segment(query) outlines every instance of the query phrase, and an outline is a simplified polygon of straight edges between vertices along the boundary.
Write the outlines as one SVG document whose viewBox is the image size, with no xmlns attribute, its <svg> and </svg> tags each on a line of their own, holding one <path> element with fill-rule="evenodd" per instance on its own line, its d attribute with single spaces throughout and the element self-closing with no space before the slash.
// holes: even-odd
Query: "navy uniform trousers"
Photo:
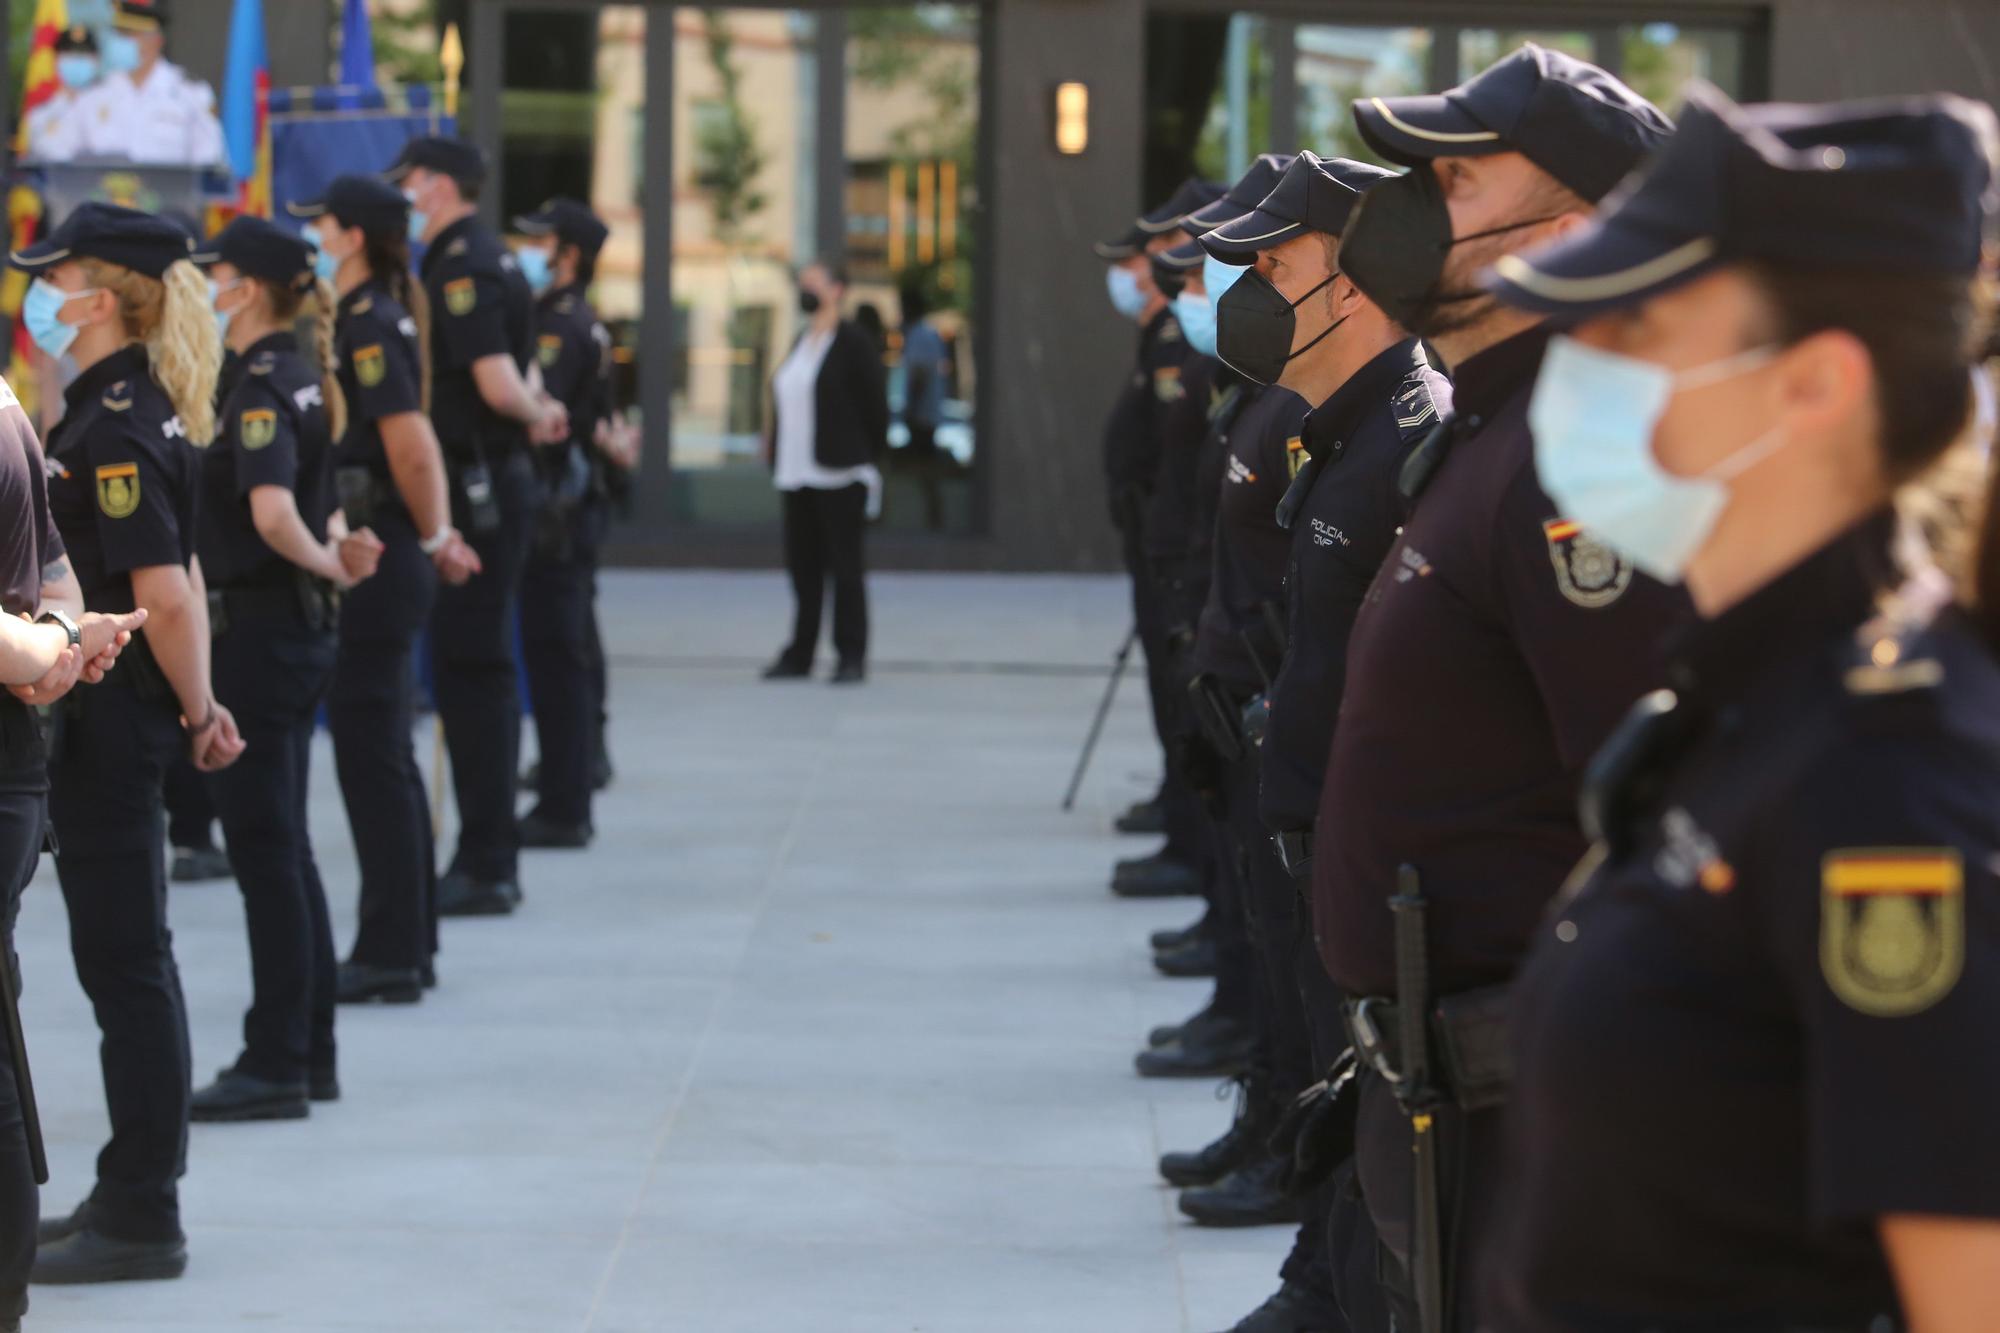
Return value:
<svg viewBox="0 0 2000 1333">
<path fill-rule="evenodd" d="M 11 1059 L 0 1059 L 0 1321 L 21 1316 L 27 1308 L 27 1282 L 34 1258 L 39 1211 L 39 1192 L 34 1177 L 21 1096 Z M 0 984 L 11 984 L 17 997 L 21 989 L 19 960 L 14 949 L 14 934 L 21 894 L 33 876 L 42 849 L 46 798 L 38 793 L 12 792 L 0 794 L 0 896 L 0 936 L 8 971 Z"/>
<path fill-rule="evenodd" d="M 111 1238 L 134 1241 L 180 1240 L 176 1183 L 184 1172 L 189 1118 L 190 1050 L 185 1005 L 167 923 L 167 887 L 162 836 L 165 771 L 186 752 L 178 705 L 156 676 L 148 689 L 145 676 L 123 663 L 100 685 L 79 687 L 69 702 L 58 752 L 51 766 L 50 812 L 58 842 L 57 871 L 68 914 L 75 971 L 96 1015 L 111 1135 L 97 1161 L 97 1182 L 88 1202 L 92 1227 Z"/>
<path fill-rule="evenodd" d="M 436 700 L 451 755 L 453 784 L 460 821 L 459 843 L 449 869 L 486 883 L 516 879 L 519 849 L 515 810 L 519 767 L 521 709 L 514 643 L 515 624 L 541 491 L 525 451 L 518 449 L 490 464 L 500 522 L 495 530 L 474 532 L 457 486 L 453 487 L 454 518 L 483 563 L 483 571 L 460 587 L 440 587 L 430 626 Z"/>
<path fill-rule="evenodd" d="M 339 629 L 339 644 L 327 706 L 338 776 L 356 850 L 360 874 L 359 925 L 351 957 L 355 963 L 403 969 L 421 969 L 437 950 L 436 876 L 430 805 L 411 739 L 416 719 L 415 643 L 432 613 L 438 582 L 433 561 L 421 551 L 413 523 L 399 504 L 378 505 L 370 524 L 385 546 L 377 573 L 345 595 Z"/>
<path fill-rule="evenodd" d="M 565 550 L 535 550 L 527 563 L 522 586 L 522 661 L 528 677 L 539 746 L 538 814 L 559 824 L 589 824 L 595 763 L 601 739 L 604 671 L 595 615 L 597 555 L 603 524 L 603 505 L 585 501 L 570 519 Z"/>
<path fill-rule="evenodd" d="M 243 898 L 252 969 L 253 999 L 244 1021 L 244 1050 L 236 1068 L 255 1077 L 278 1082 L 304 1082 L 312 1072 L 334 1070 L 335 961 L 327 902 L 310 840 L 307 818 L 308 780 L 315 715 L 334 669 L 334 631 L 310 629 L 301 610 L 289 609 L 245 617 L 232 611 L 229 627 L 213 641 L 212 668 L 217 697 L 234 714 L 247 748 L 237 763 L 209 777 L 225 836 L 228 856 Z"/>
</svg>

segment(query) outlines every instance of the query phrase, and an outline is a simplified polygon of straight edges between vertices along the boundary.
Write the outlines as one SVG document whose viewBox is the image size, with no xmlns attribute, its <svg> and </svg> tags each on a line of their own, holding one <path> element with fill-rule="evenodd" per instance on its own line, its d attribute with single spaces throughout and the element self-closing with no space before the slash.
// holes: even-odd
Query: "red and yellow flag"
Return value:
<svg viewBox="0 0 2000 1333">
<path fill-rule="evenodd" d="M 30 113 L 53 96 L 59 89 L 55 58 L 55 44 L 68 25 L 66 0 L 37 0 L 33 18 L 29 53 L 22 81 L 24 92 L 22 110 L 17 126 L 15 149 L 17 154 L 26 149 L 26 123 Z"/>
</svg>

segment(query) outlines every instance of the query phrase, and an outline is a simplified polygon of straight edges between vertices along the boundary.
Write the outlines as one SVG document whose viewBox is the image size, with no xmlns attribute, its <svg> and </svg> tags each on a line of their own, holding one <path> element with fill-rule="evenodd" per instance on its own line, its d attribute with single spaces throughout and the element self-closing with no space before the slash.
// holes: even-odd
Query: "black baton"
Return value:
<svg viewBox="0 0 2000 1333">
<path fill-rule="evenodd" d="M 1445 1333 L 1445 1283 L 1441 1236 L 1438 1147 L 1433 1116 L 1439 1101 L 1431 1081 L 1427 1021 L 1430 1004 L 1424 898 L 1417 869 L 1406 863 L 1398 868 L 1398 891 L 1389 901 L 1395 924 L 1398 1023 L 1402 1065 L 1399 1101 L 1412 1124 L 1415 1177 L 1411 1247 L 1411 1272 L 1418 1309 L 1420 1333 Z"/>
<path fill-rule="evenodd" d="M 1061 806 L 1064 813 L 1071 810 L 1105 723 L 1119 684 L 1138 636 L 1136 624 L 1129 632 L 1116 654 L 1113 667 L 1104 694 L 1086 737 L 1081 754 Z"/>
<path fill-rule="evenodd" d="M 10 961 L 5 968 L 0 987 L 4 991 L 3 1018 L 6 1037 L 34 1179 L 37 1185 L 46 1185 L 49 1179 L 49 1169 L 18 1005 L 17 969 Z"/>
</svg>

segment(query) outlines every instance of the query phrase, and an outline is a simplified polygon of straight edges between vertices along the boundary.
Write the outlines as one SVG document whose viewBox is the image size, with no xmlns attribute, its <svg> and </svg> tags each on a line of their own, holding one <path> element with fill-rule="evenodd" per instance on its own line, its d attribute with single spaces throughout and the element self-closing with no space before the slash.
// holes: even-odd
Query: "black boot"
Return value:
<svg viewBox="0 0 2000 1333">
<path fill-rule="evenodd" d="M 413 1004 L 421 1000 L 423 987 L 417 969 L 380 967 L 368 964 L 345 962 L 338 965 L 336 985 L 337 1002 L 343 1004 L 378 1002 L 390 1004 Z"/>
<path fill-rule="evenodd" d="M 1169 951 L 1208 937 L 1212 929 L 1212 909 L 1196 921 L 1185 927 L 1177 929 L 1155 931 L 1149 938 L 1149 944 L 1156 951 Z"/>
<path fill-rule="evenodd" d="M 174 849 L 169 878 L 172 883 L 196 883 L 232 879 L 233 873 L 226 852 L 211 845 L 207 846 Z"/>
<path fill-rule="evenodd" d="M 1115 895 L 1127 898 L 1153 898 L 1177 896 L 1199 896 L 1204 888 L 1203 875 L 1197 867 L 1161 853 L 1148 857 L 1122 861 L 1115 865 L 1111 888 Z"/>
<path fill-rule="evenodd" d="M 1114 827 L 1119 833 L 1141 835 L 1156 835 L 1165 833 L 1165 815 L 1163 803 L 1156 797 L 1149 800 L 1135 803 L 1114 820 Z"/>
<path fill-rule="evenodd" d="M 783 680 L 808 678 L 811 673 L 811 663 L 809 659 L 802 661 L 788 653 L 782 654 L 762 671 L 761 676 L 764 680 Z"/>
<path fill-rule="evenodd" d="M 440 877 L 438 884 L 438 914 L 443 917 L 500 916 L 511 914 L 522 901 L 522 893 L 516 880 L 481 880 L 455 869 Z"/>
<path fill-rule="evenodd" d="M 107 1236 L 88 1226 L 51 1243 L 39 1244 L 29 1282 L 44 1285 L 74 1285 L 124 1281 L 173 1279 L 181 1276 L 187 1265 L 185 1238 L 166 1241 L 124 1241 Z"/>
<path fill-rule="evenodd" d="M 42 1218 L 38 1224 L 37 1237 L 38 1246 L 46 1246 L 82 1231 L 88 1227 L 91 1205 L 87 1198 L 68 1215 L 50 1218 Z"/>
<path fill-rule="evenodd" d="M 215 1082 L 192 1093 L 190 1117 L 199 1122 L 232 1122 L 301 1119 L 309 1114 L 308 1087 L 305 1082 L 275 1082 L 231 1069 L 220 1072 Z"/>
<path fill-rule="evenodd" d="M 1219 948 L 1213 940 L 1202 939 L 1194 941 L 1178 949 L 1156 952 L 1153 962 L 1157 970 L 1167 977 L 1215 977 L 1219 969 Z"/>
<path fill-rule="evenodd" d="M 1278 1291 L 1231 1329 L 1228 1333 L 1349 1333 L 1350 1326 L 1345 1316 L 1331 1300 L 1297 1283 L 1284 1282 Z"/>
<path fill-rule="evenodd" d="M 1252 1051 L 1252 1037 L 1246 1027 L 1234 1023 L 1202 1031 L 1184 1031 L 1180 1039 L 1142 1051 L 1135 1057 L 1135 1067 L 1141 1076 L 1150 1078 L 1197 1077 L 1228 1077 L 1244 1072 Z"/>
<path fill-rule="evenodd" d="M 1240 1084 L 1235 1116 L 1227 1130 L 1216 1140 L 1194 1152 L 1169 1152 L 1160 1158 L 1157 1166 L 1164 1181 L 1183 1189 L 1213 1184 L 1265 1152 L 1265 1142 L 1277 1124 L 1279 1110 L 1256 1079 L 1246 1079 Z"/>
<path fill-rule="evenodd" d="M 1222 1013 L 1215 1008 L 1215 1001 L 1212 996 L 1209 1003 L 1181 1023 L 1156 1027 L 1149 1032 L 1147 1045 L 1157 1047 L 1188 1038 L 1200 1041 L 1219 1033 L 1226 1035 L 1230 1030 L 1241 1027 L 1241 1022 Z"/>
<path fill-rule="evenodd" d="M 1211 1186 L 1184 1190 L 1178 1201 L 1180 1210 L 1200 1225 L 1214 1227 L 1244 1227 L 1270 1225 L 1295 1225 L 1304 1218 L 1305 1200 L 1287 1196 L 1278 1185 L 1287 1164 L 1269 1154 L 1267 1147 L 1260 1143 L 1258 1155 L 1248 1164 L 1241 1166 Z"/>
<path fill-rule="evenodd" d="M 575 823 L 552 820 L 536 810 L 520 818 L 517 824 L 517 831 L 520 844 L 523 848 L 580 850 L 588 847 L 594 836 L 594 829 L 588 820 Z"/>
</svg>

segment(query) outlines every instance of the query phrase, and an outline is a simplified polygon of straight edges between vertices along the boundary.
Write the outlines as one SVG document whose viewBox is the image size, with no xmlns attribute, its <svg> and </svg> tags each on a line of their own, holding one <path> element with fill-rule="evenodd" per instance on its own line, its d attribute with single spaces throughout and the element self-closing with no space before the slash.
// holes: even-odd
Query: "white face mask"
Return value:
<svg viewBox="0 0 2000 1333">
<path fill-rule="evenodd" d="M 1779 449 L 1785 441 L 1776 429 L 1754 438 L 1697 476 L 1684 477 L 1666 471 L 1654 457 L 1651 440 L 1673 394 L 1743 374 L 1769 363 L 1779 352 L 1775 347 L 1758 347 L 1680 373 L 1559 336 L 1551 339 L 1528 410 L 1539 479 L 1558 510 L 1631 559 L 1642 571 L 1664 582 L 1678 582 L 1711 533 L 1729 499 L 1728 482 Z"/>
</svg>

